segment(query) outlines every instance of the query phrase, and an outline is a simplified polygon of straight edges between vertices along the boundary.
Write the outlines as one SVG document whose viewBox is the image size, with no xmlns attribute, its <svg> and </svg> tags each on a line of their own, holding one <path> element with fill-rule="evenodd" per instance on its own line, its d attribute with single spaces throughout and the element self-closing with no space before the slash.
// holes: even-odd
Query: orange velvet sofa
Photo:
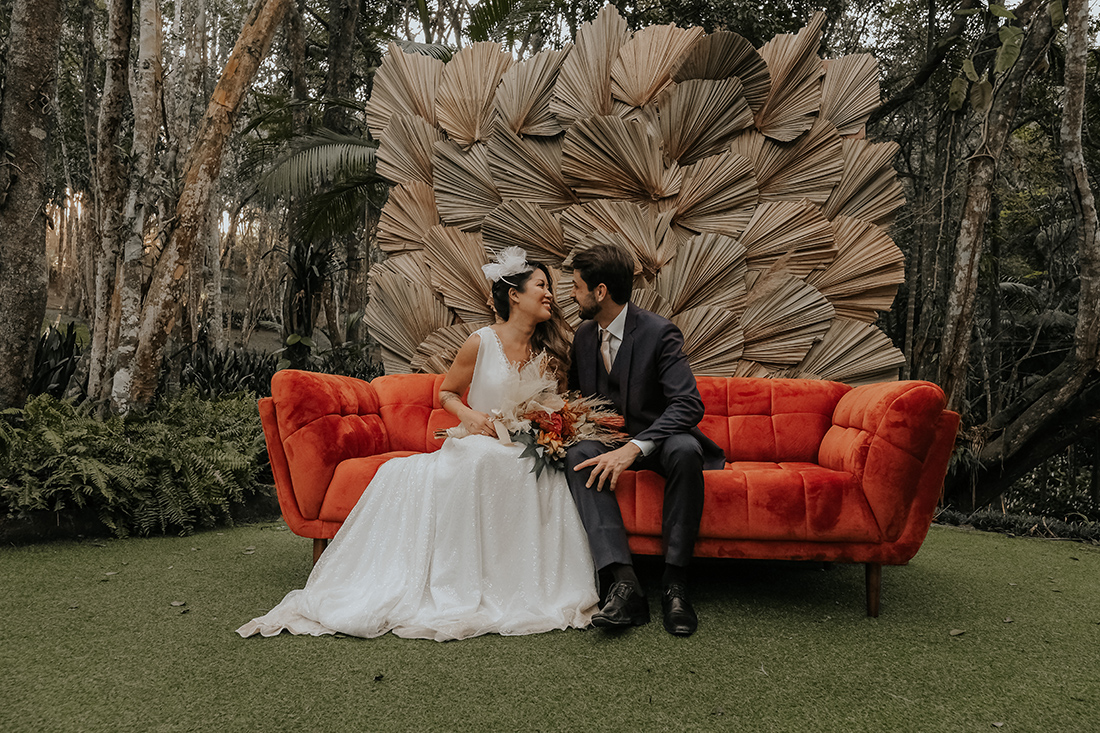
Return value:
<svg viewBox="0 0 1100 733">
<path fill-rule="evenodd" d="M 960 416 L 946 409 L 943 391 L 933 383 L 914 381 L 888 382 L 858 387 L 818 380 L 699 377 L 697 381 L 706 411 L 699 427 L 727 452 L 725 469 L 705 472 L 704 513 L 694 555 L 704 557 L 855 563 L 866 564 L 867 614 L 878 616 L 882 565 L 904 565 L 916 554 L 926 535 L 939 499 Z M 259 407 L 279 501 L 284 518 L 294 533 L 314 540 L 314 562 L 333 537 L 380 466 L 389 459 L 439 449 L 435 431 L 458 423 L 437 401 L 442 375 L 389 375 L 371 381 L 286 369 L 273 376 L 272 397 L 260 399 Z M 624 472 L 616 490 L 633 553 L 661 554 L 662 478 L 649 470 Z"/>
</svg>

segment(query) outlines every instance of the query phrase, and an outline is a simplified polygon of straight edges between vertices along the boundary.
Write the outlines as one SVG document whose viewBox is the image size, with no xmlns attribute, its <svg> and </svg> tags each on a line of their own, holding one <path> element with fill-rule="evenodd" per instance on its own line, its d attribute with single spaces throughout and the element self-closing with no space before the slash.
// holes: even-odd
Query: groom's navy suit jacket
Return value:
<svg viewBox="0 0 1100 733">
<path fill-rule="evenodd" d="M 626 430 L 634 439 L 660 441 L 674 434 L 691 433 L 703 447 L 704 469 L 720 469 L 724 466 L 725 452 L 696 427 L 704 413 L 703 404 L 687 359 L 683 352 L 683 337 L 679 329 L 666 319 L 628 302 L 623 336 L 614 365 L 622 380 L 622 404 L 618 405 L 626 422 Z M 586 320 L 580 326 L 574 336 L 568 386 L 586 395 L 598 394 L 597 383 L 599 364 L 598 324 L 593 320 Z"/>
</svg>

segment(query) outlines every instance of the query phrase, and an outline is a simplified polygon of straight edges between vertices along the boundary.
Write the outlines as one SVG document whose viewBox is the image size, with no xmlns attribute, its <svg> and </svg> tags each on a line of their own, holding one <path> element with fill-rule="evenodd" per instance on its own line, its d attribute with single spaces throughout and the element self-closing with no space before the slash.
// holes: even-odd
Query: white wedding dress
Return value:
<svg viewBox="0 0 1100 733">
<path fill-rule="evenodd" d="M 551 469 L 536 479 L 532 458 L 520 458 L 523 447 L 484 436 L 448 438 L 439 451 L 389 460 L 380 469 L 313 570 L 304 589 L 291 591 L 275 609 L 237 629 L 240 635 L 315 634 L 341 633 L 371 638 L 391 631 L 398 636 L 445 641 L 489 633 L 520 635 L 588 625 L 597 603 L 595 574 L 587 539 L 563 474 Z M 519 378 L 517 369 L 508 361 L 496 333 L 487 326 L 477 331 L 481 339 L 467 401 L 473 409 L 488 412 L 499 406 L 506 381 Z"/>
</svg>

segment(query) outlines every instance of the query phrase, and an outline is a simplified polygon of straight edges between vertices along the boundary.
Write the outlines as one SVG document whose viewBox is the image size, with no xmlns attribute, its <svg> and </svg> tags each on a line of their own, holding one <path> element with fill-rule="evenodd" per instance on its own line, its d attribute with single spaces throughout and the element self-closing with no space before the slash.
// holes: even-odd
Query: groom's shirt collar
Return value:
<svg viewBox="0 0 1100 733">
<path fill-rule="evenodd" d="M 624 336 L 627 312 L 629 305 L 627 304 L 622 309 L 613 321 L 608 325 L 607 329 L 618 341 L 615 343 L 621 343 Z"/>
</svg>

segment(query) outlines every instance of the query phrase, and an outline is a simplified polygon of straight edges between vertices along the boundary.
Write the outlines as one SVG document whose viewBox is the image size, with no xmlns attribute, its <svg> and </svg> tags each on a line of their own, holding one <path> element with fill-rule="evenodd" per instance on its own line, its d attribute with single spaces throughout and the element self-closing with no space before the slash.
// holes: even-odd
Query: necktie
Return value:
<svg viewBox="0 0 1100 733">
<path fill-rule="evenodd" d="M 610 340 L 612 335 L 610 331 L 606 329 L 601 329 L 601 337 L 600 350 L 606 371 L 610 373 L 612 366 L 612 362 L 610 346 Z"/>
</svg>

